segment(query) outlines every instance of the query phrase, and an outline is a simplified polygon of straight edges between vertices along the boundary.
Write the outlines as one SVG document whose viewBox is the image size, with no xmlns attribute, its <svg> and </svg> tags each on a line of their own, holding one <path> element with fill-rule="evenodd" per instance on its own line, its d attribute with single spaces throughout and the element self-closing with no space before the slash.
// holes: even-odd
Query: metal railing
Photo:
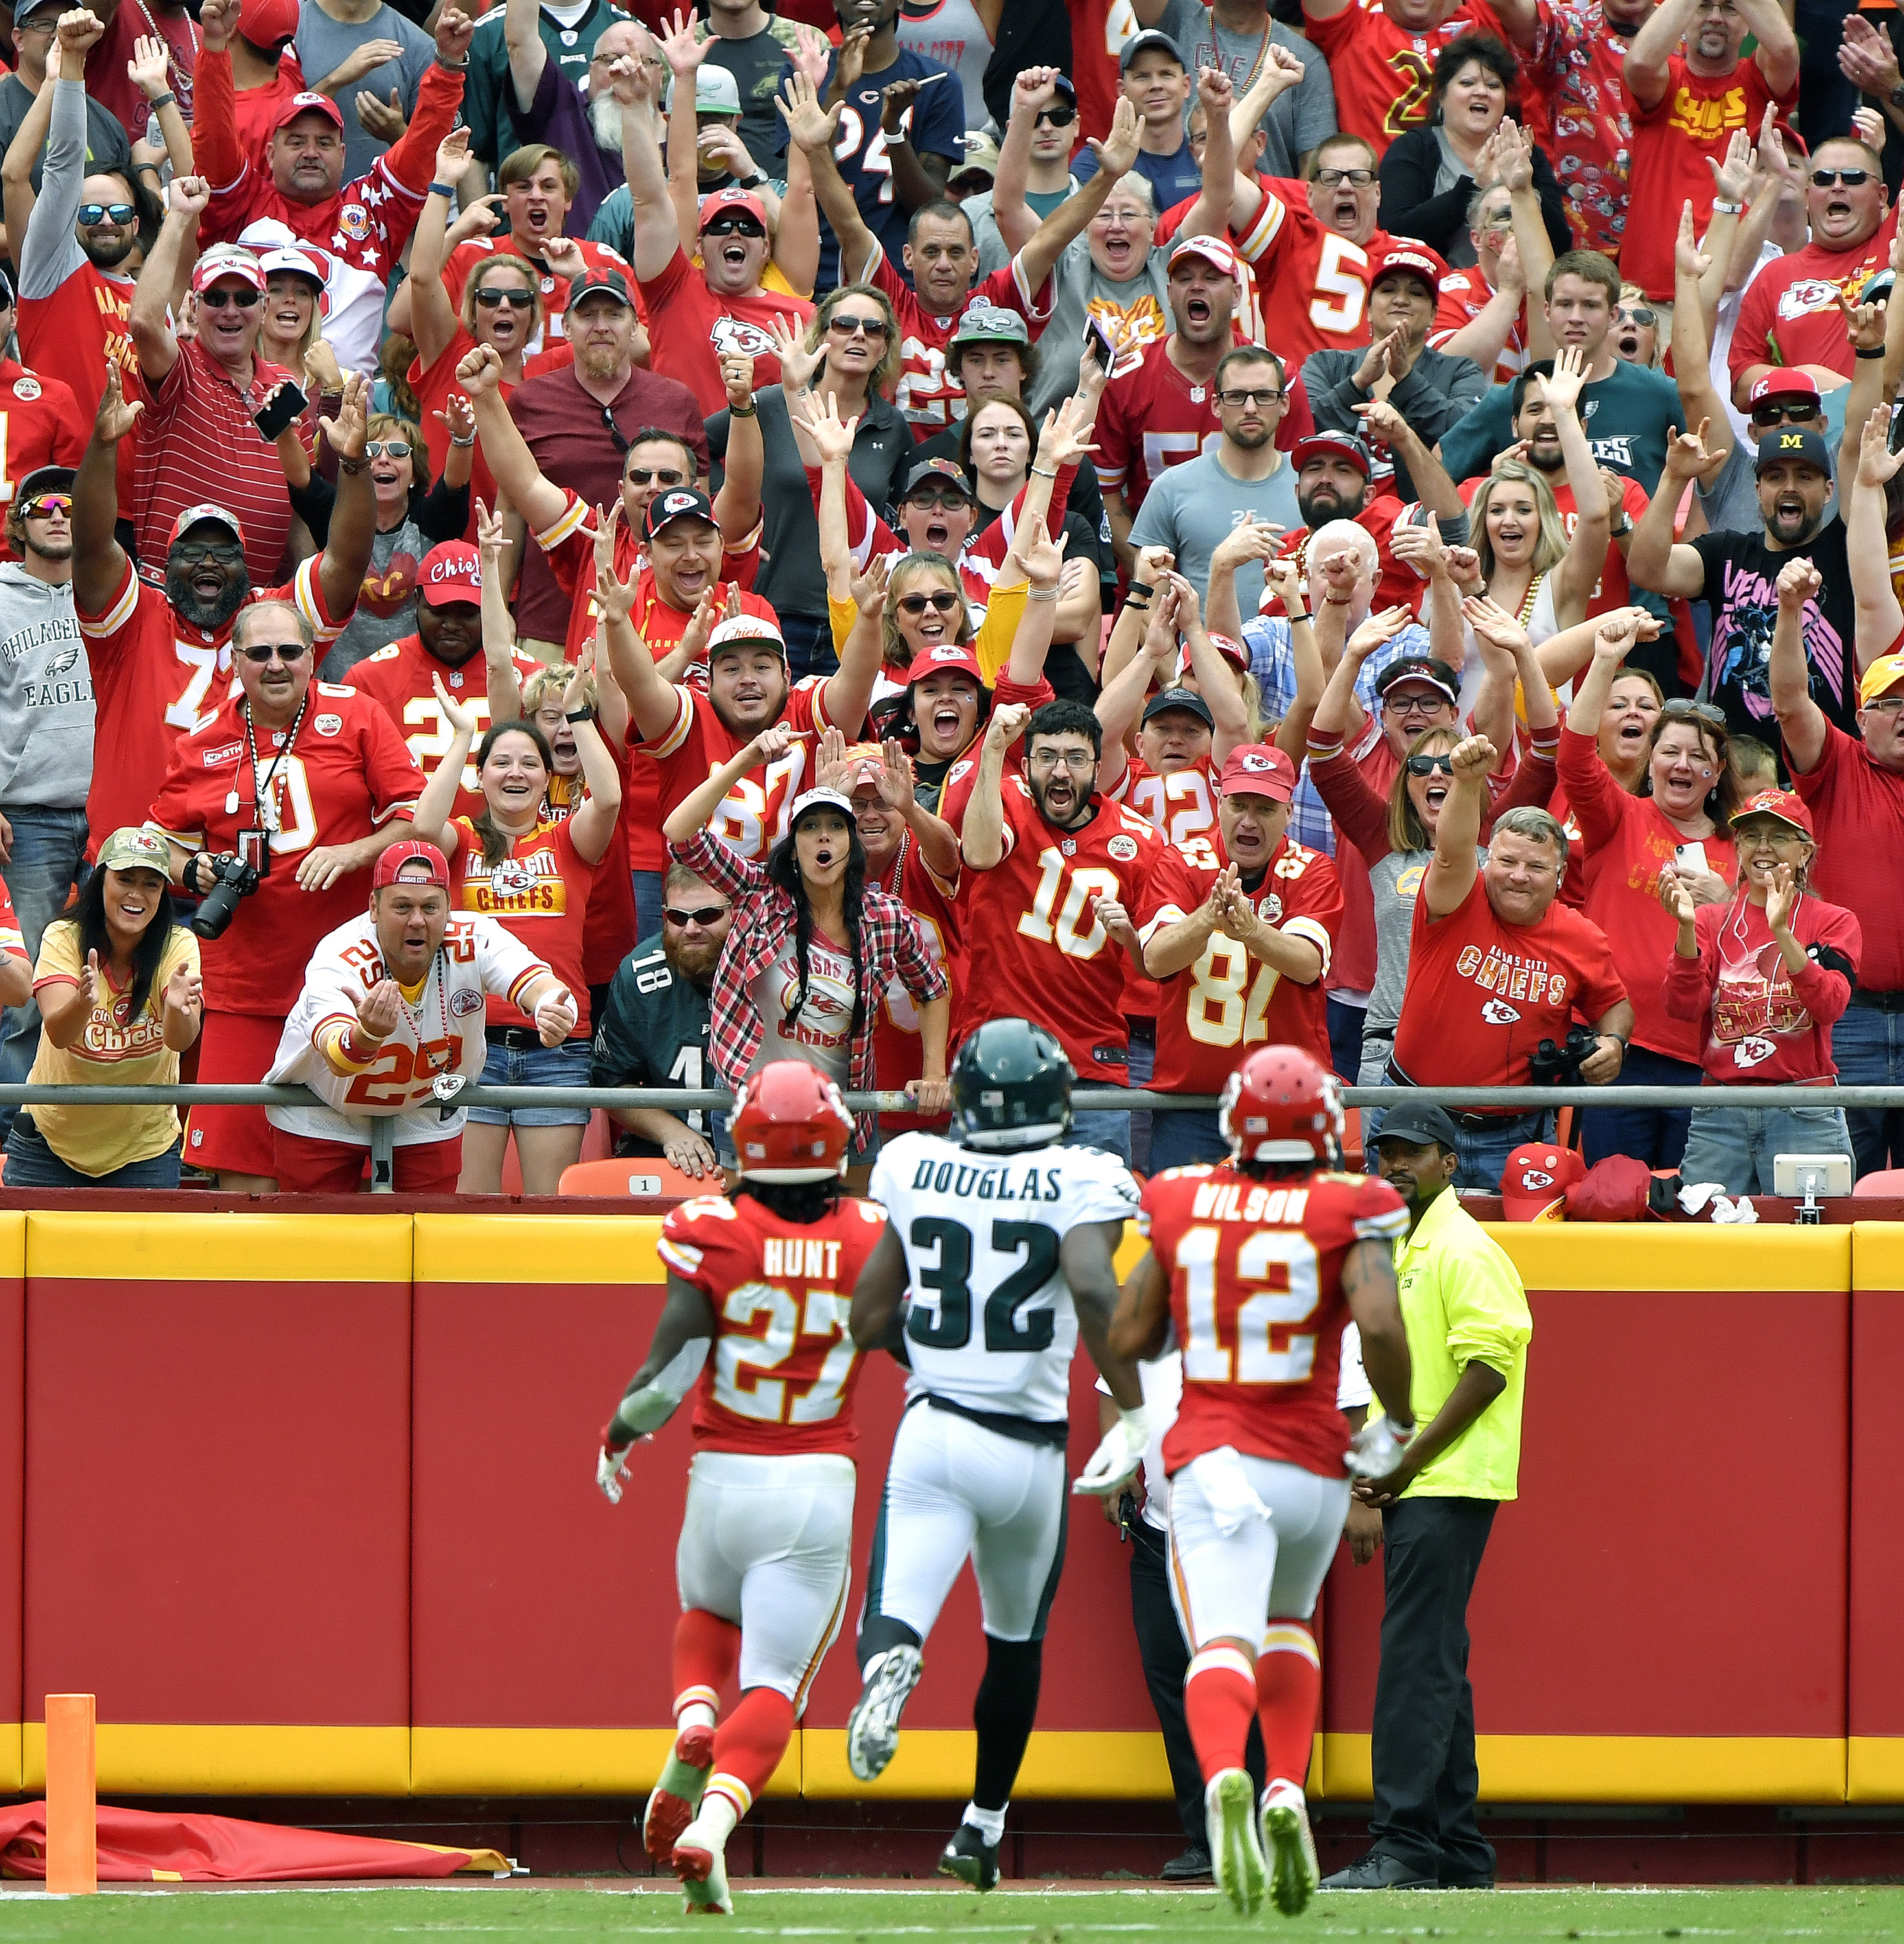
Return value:
<svg viewBox="0 0 1904 1944">
<path fill-rule="evenodd" d="M 1904 1109 L 1904 1086 L 1767 1086 L 1749 1087 L 1345 1087 L 1342 1097 L 1350 1108 L 1380 1109 L 1426 1101 L 1459 1112 L 1604 1106 L 1655 1109 L 1698 1107 Z M 65 1106 L 152 1105 L 327 1106 L 313 1091 L 300 1086 L 217 1084 L 128 1086 L 0 1084 L 0 1106 L 56 1103 Z M 601 1109 L 725 1109 L 732 1104 L 731 1094 L 719 1089 L 490 1087 L 471 1083 L 456 1095 L 455 1108 L 556 1106 Z M 1213 1111 L 1217 1097 L 1086 1085 L 1073 1088 L 1072 1105 L 1082 1111 L 1165 1110 Z M 368 1116 L 372 1193 L 393 1192 L 394 1117 Z M 902 1091 L 847 1092 L 842 1097 L 850 1110 L 899 1113 L 912 1110 L 912 1103 Z"/>
</svg>

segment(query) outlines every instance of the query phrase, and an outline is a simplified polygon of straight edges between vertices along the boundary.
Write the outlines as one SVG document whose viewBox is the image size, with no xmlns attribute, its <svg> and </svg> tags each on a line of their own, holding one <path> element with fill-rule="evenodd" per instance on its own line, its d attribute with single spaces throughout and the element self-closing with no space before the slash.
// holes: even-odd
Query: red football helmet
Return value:
<svg viewBox="0 0 1904 1944">
<path fill-rule="evenodd" d="M 742 1177 L 764 1183 L 819 1183 L 843 1174 L 854 1125 L 835 1084 L 801 1060 L 786 1060 L 770 1063 L 748 1079 L 737 1092 L 729 1128 Z"/>
<path fill-rule="evenodd" d="M 1338 1081 L 1307 1052 L 1289 1045 L 1271 1045 L 1253 1050 L 1229 1076 L 1220 1100 L 1219 1124 L 1235 1161 L 1340 1163 L 1345 1121 Z"/>
</svg>

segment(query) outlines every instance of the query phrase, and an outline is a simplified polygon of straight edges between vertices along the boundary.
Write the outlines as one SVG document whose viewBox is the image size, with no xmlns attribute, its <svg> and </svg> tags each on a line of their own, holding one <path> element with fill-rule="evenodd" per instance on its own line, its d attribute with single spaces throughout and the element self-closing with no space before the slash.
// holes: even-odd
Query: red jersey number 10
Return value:
<svg viewBox="0 0 1904 1944">
<path fill-rule="evenodd" d="M 1275 1334 L 1306 1321 L 1318 1308 L 1321 1291 L 1318 1253 L 1307 1236 L 1298 1230 L 1257 1229 L 1237 1238 L 1216 1226 L 1198 1226 L 1185 1232 L 1176 1249 L 1176 1265 L 1184 1279 L 1187 1340 L 1183 1371 L 1186 1381 L 1212 1383 L 1288 1384 L 1307 1381 L 1313 1367 L 1318 1339 L 1314 1333 L 1286 1334 L 1278 1349 Z M 1231 1253 L 1227 1273 L 1220 1268 L 1220 1257 Z"/>
</svg>

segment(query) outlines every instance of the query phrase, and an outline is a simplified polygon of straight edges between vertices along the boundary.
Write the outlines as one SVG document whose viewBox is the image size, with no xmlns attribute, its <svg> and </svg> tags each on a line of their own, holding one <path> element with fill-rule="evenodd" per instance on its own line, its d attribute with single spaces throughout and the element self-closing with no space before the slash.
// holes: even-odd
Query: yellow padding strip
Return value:
<svg viewBox="0 0 1904 1944">
<path fill-rule="evenodd" d="M 1478 1735 L 1476 1746 L 1482 1799 L 1503 1802 L 1841 1802 L 1845 1798 L 1846 1743 L 1836 1738 L 1591 1736 L 1511 1736 Z M 1327 1794 L 1336 1800 L 1365 1801 L 1372 1798 L 1369 1736 L 1331 1733 L 1324 1736 Z"/>
<path fill-rule="evenodd" d="M 135 1794 L 338 1795 L 355 1793 L 401 1796 L 410 1792 L 410 1730 L 408 1727 L 101 1723 L 97 1730 L 98 1786 L 101 1792 Z M 45 1731 L 43 1722 L 29 1722 L 23 1727 L 21 1788 L 29 1793 L 44 1789 Z"/>
<path fill-rule="evenodd" d="M 26 1273 L 31 1277 L 168 1284 L 185 1274 L 194 1280 L 214 1282 L 411 1283 L 413 1218 L 407 1213 L 312 1215 L 263 1213 L 31 1213 L 26 1215 Z"/>
<path fill-rule="evenodd" d="M 0 1794 L 23 1794 L 22 1773 L 23 1724 L 17 1723 L 0 1723 Z M 40 1730 L 43 1739 L 43 1724 Z"/>
<path fill-rule="evenodd" d="M 656 1251 L 662 1218 L 654 1216 L 419 1215 L 414 1217 L 414 1275 L 417 1283 L 520 1285 L 545 1282 L 552 1297 L 577 1284 L 663 1284 L 666 1273 Z"/>
<path fill-rule="evenodd" d="M 1845 1291 L 1850 1286 L 1853 1229 L 1849 1226 L 1810 1227 L 1761 1226 L 1742 1230 L 1699 1225 L 1562 1223 L 1490 1223 L 1487 1231 L 1507 1250 L 1529 1290 L 1598 1291 Z"/>
<path fill-rule="evenodd" d="M 1904 1223 L 1860 1222 L 1853 1226 L 1853 1287 L 1856 1289 L 1904 1290 Z"/>
<path fill-rule="evenodd" d="M 1852 1736 L 1847 1743 L 1847 1799 L 1853 1802 L 1904 1803 L 1904 1736 Z"/>
<path fill-rule="evenodd" d="M 1014 1798 L 1168 1798 L 1172 1789 L 1161 1736 L 1154 1733 L 1034 1731 L 1014 1793 Z M 878 1780 L 869 1785 L 854 1777 L 847 1763 L 844 1730 L 803 1730 L 805 1795 L 811 1798 L 967 1798 L 973 1785 L 976 1739 L 973 1731 L 915 1730 L 903 1730 L 895 1759 Z"/>
<path fill-rule="evenodd" d="M 418 1727 L 412 1730 L 412 1792 L 419 1795 L 485 1793 L 546 1795 L 645 1793 L 657 1780 L 675 1739 L 672 1729 L 603 1730 L 543 1727 Z M 798 1731 L 763 1795 L 794 1797 L 801 1792 L 801 1737 Z"/>
<path fill-rule="evenodd" d="M 17 1279 L 25 1275 L 26 1218 L 24 1210 L 0 1211 L 0 1278 Z"/>
</svg>

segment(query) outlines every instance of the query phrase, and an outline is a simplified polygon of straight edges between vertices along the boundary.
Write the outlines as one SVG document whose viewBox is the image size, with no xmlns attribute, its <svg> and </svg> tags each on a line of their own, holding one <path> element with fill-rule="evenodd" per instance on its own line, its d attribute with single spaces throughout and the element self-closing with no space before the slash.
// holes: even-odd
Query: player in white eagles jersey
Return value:
<svg viewBox="0 0 1904 1944">
<path fill-rule="evenodd" d="M 1005 1810 L 1036 1715 L 1044 1629 L 1063 1558 L 1068 1504 L 1064 1475 L 1070 1362 L 1081 1333 L 1121 1411 L 1077 1487 L 1101 1493 L 1136 1472 L 1149 1436 L 1134 1364 L 1110 1355 L 1105 1333 L 1119 1293 L 1112 1257 L 1139 1201 L 1136 1183 L 1118 1157 L 1090 1148 L 1058 1146 L 1070 1128 L 1072 1070 L 1057 1038 L 1025 1020 L 989 1020 L 964 1042 L 952 1069 L 954 1138 L 909 1132 L 882 1149 L 868 1192 L 887 1210 L 888 1226 L 856 1287 L 850 1329 L 863 1348 L 889 1347 L 909 1364 L 909 1403 L 895 1439 L 872 1554 L 857 1644 L 864 1686 L 847 1724 L 849 1765 L 863 1781 L 880 1775 L 897 1752 L 900 1715 L 921 1672 L 923 1644 L 969 1553 L 978 1583 L 989 1659 L 974 1708 L 977 1743 L 974 1792 L 939 1867 L 982 1891 L 993 1887 Z"/>
</svg>

